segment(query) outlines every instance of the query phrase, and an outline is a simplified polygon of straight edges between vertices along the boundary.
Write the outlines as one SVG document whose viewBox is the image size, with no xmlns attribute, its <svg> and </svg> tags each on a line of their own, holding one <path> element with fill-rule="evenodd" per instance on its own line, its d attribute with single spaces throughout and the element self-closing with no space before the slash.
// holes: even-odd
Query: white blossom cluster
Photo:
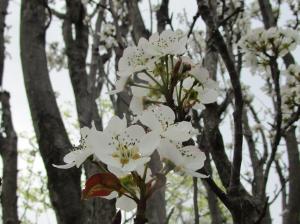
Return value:
<svg viewBox="0 0 300 224">
<path fill-rule="evenodd" d="M 104 25 L 103 23 L 102 31 L 98 34 L 100 39 L 100 42 L 103 43 L 104 43 L 105 47 L 106 48 L 108 49 L 113 47 L 116 46 L 117 46 L 117 42 L 115 38 L 116 33 L 115 26 L 113 24 L 109 23 L 105 23 Z"/>
<path fill-rule="evenodd" d="M 299 44 L 300 40 L 298 33 L 294 30 L 290 29 L 284 29 L 273 27 L 267 30 L 259 28 L 249 31 L 249 33 L 240 40 L 239 45 L 243 50 L 245 54 L 245 64 L 251 68 L 254 73 L 257 70 L 262 71 L 269 70 L 270 60 L 276 59 L 285 55 L 289 52 L 295 49 L 298 44 Z"/>
<path fill-rule="evenodd" d="M 119 191 L 114 189 L 104 196 L 108 199 L 117 198 L 116 206 L 126 211 L 136 208 L 135 197 L 139 197 L 139 189 L 135 180 L 143 180 L 148 186 L 154 183 L 156 179 L 151 175 L 147 165 L 152 154 L 157 151 L 165 165 L 163 170 L 173 169 L 195 177 L 204 178 L 208 176 L 197 172 L 203 167 L 206 156 L 198 147 L 186 143 L 198 134 L 197 130 L 193 128 L 192 123 L 183 119 L 179 119 L 178 113 L 172 106 L 185 113 L 192 108 L 203 108 L 207 104 L 215 102 L 218 96 L 218 85 L 214 80 L 210 79 L 208 71 L 198 64 L 193 64 L 191 59 L 185 56 L 187 41 L 187 36 L 180 31 L 169 31 L 154 34 L 148 39 L 140 39 L 138 46 L 132 46 L 125 49 L 123 55 L 118 64 L 118 74 L 120 78 L 117 82 L 115 93 L 122 91 L 127 83 L 131 86 L 133 96 L 130 104 L 130 108 L 135 116 L 129 127 L 126 118 L 121 119 L 116 116 L 112 117 L 103 131 L 97 131 L 94 125 L 90 128 L 85 127 L 81 129 L 82 142 L 81 146 L 67 154 L 64 158 L 65 165 L 53 165 L 58 168 L 67 169 L 73 167 L 78 167 L 90 156 L 106 165 L 108 172 L 118 178 L 123 189 Z M 107 191 L 107 187 L 103 189 Z"/>
<path fill-rule="evenodd" d="M 131 101 L 130 108 L 134 114 L 138 114 L 144 109 L 145 103 L 155 101 L 162 103 L 166 102 L 166 92 L 170 92 L 176 105 L 180 103 L 187 107 L 193 107 L 196 109 L 203 108 L 203 104 L 213 103 L 217 100 L 218 94 L 218 85 L 214 80 L 210 79 L 208 71 L 199 64 L 194 64 L 191 58 L 184 56 L 187 50 L 186 48 L 188 40 L 186 35 L 179 30 L 175 31 L 165 30 L 161 34 L 155 33 L 149 39 L 149 41 L 143 38 L 139 41 L 138 46 L 127 47 L 124 51 L 123 56 L 120 60 L 118 66 L 118 72 L 119 78 L 116 83 L 115 88 L 111 93 L 117 93 L 123 91 L 127 83 L 131 86 L 133 96 L 133 100 Z"/>
<path fill-rule="evenodd" d="M 282 99 L 282 109 L 284 121 L 288 119 L 293 111 L 295 110 L 296 106 L 300 106 L 300 66 L 292 63 L 284 73 L 286 76 L 286 84 L 282 87 L 281 91 Z"/>
</svg>

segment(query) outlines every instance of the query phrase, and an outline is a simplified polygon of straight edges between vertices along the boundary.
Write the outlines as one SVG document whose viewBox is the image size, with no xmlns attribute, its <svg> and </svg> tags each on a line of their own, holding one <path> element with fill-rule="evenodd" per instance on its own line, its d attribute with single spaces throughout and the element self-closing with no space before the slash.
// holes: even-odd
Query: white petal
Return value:
<svg viewBox="0 0 300 224">
<path fill-rule="evenodd" d="M 91 128 L 85 127 L 81 128 L 80 133 L 81 131 L 81 137 L 84 139 L 87 149 L 93 151 L 97 149 L 101 145 L 99 139 L 100 139 L 103 132 L 96 130 L 94 123 L 95 122 L 92 122 L 92 126 Z"/>
<path fill-rule="evenodd" d="M 183 165 L 187 168 L 187 169 L 195 171 L 201 169 L 204 165 L 206 158 L 205 154 L 197 147 L 195 146 L 187 146 L 182 148 L 179 150 L 183 153 L 182 160 Z"/>
<path fill-rule="evenodd" d="M 163 120 L 164 121 L 169 123 L 167 124 L 173 124 L 175 120 L 175 114 L 173 110 L 169 107 L 164 105 L 160 105 L 160 106 L 155 107 L 154 112 L 155 110 L 156 116 L 157 116 Z"/>
<path fill-rule="evenodd" d="M 181 160 L 181 154 L 177 148 L 175 144 L 171 143 L 170 141 L 166 139 L 162 139 L 159 146 L 158 150 L 161 158 L 167 159 L 171 161 L 175 164 L 178 165 L 182 165 L 180 164 Z"/>
<path fill-rule="evenodd" d="M 144 157 L 134 160 L 133 159 L 129 160 L 129 162 L 120 168 L 125 172 L 129 172 L 134 171 L 143 165 L 150 161 L 150 157 Z"/>
<path fill-rule="evenodd" d="M 148 110 L 146 111 L 144 111 L 142 115 L 139 118 L 139 119 L 143 125 L 147 126 L 149 128 L 153 131 L 161 132 L 162 131 L 162 127 L 161 124 L 157 118 L 154 113 Z"/>
<path fill-rule="evenodd" d="M 75 162 L 71 162 L 73 163 L 70 163 L 62 165 L 59 165 L 51 164 L 55 167 L 61 169 L 68 169 L 73 167 L 77 164 Z"/>
<path fill-rule="evenodd" d="M 125 176 L 129 174 L 128 172 L 124 172 L 124 171 L 115 167 L 108 165 L 107 167 L 108 171 L 115 175 L 116 176 L 120 178 Z"/>
<path fill-rule="evenodd" d="M 137 206 L 137 204 L 132 199 L 127 197 L 123 195 L 124 196 L 122 196 L 116 200 L 116 207 L 127 212 L 128 212 L 136 208 Z"/>
<path fill-rule="evenodd" d="M 148 95 L 149 93 L 149 89 L 142 88 L 140 87 L 132 86 L 131 89 L 133 96 L 139 97 L 143 97 Z"/>
<path fill-rule="evenodd" d="M 130 103 L 129 108 L 132 112 L 134 115 L 138 115 L 142 114 L 144 107 L 143 103 L 143 99 L 141 97 L 137 97 L 133 96 Z"/>
<path fill-rule="evenodd" d="M 207 178 L 210 177 L 204 174 L 199 173 L 191 170 L 185 169 L 183 169 L 184 172 L 194 177 L 201 178 Z"/>
<path fill-rule="evenodd" d="M 160 137 L 159 133 L 153 131 L 151 132 L 146 134 L 142 137 L 140 142 L 138 145 L 140 152 L 143 156 L 150 156 L 153 152 L 158 146 L 160 142 Z"/>
<path fill-rule="evenodd" d="M 121 169 L 122 165 L 120 162 L 121 161 L 117 158 L 115 158 L 110 155 L 104 154 L 100 152 L 99 153 L 95 153 L 95 155 L 97 158 L 98 159 L 102 162 L 109 166 L 115 167 L 116 168 Z"/>
<path fill-rule="evenodd" d="M 116 135 L 117 135 L 124 131 L 127 127 L 127 123 L 126 116 L 123 117 L 123 119 L 121 119 L 117 116 L 113 116 L 108 123 L 107 127 L 106 127 L 104 132 L 115 136 Z"/>
<path fill-rule="evenodd" d="M 185 79 L 184 78 L 183 84 L 183 88 L 188 89 L 190 89 L 191 88 L 193 84 L 195 79 L 190 77 L 189 77 Z"/>
<path fill-rule="evenodd" d="M 204 104 L 207 104 L 211 103 L 216 102 L 218 97 L 218 92 L 216 90 L 212 89 L 204 89 L 206 90 L 201 90 L 197 93 L 199 93 L 200 102 Z"/>
<path fill-rule="evenodd" d="M 90 150 L 84 149 L 86 150 L 82 150 L 82 151 L 78 157 L 77 157 L 75 162 L 76 164 L 77 169 L 87 158 L 93 154 L 94 153 Z"/>
<path fill-rule="evenodd" d="M 191 69 L 190 74 L 194 76 L 200 83 L 204 83 L 209 79 L 209 75 L 208 70 L 204 68 L 199 65 L 195 66 L 195 67 Z"/>
<path fill-rule="evenodd" d="M 139 142 L 141 138 L 145 133 L 144 129 L 141 126 L 137 125 L 131 125 L 122 132 L 124 133 L 121 133 L 118 139 L 119 142 L 125 144 L 123 145 L 127 145 L 131 143 L 137 143 Z"/>
<path fill-rule="evenodd" d="M 167 129 L 163 134 L 163 136 L 171 140 L 174 140 L 182 142 L 185 141 L 189 140 L 195 133 L 195 129 L 192 126 L 190 122 L 182 121 L 184 122 L 180 122 L 173 125 L 170 125 Z"/>
<path fill-rule="evenodd" d="M 87 149 L 82 149 L 84 150 L 78 150 L 72 151 L 64 156 L 63 161 L 67 164 L 65 165 L 60 165 L 59 164 L 60 168 L 65 167 L 65 169 L 69 168 L 75 165 L 66 165 L 69 164 L 75 164 L 77 168 L 78 167 L 91 155 L 92 155 L 92 151 Z"/>
</svg>

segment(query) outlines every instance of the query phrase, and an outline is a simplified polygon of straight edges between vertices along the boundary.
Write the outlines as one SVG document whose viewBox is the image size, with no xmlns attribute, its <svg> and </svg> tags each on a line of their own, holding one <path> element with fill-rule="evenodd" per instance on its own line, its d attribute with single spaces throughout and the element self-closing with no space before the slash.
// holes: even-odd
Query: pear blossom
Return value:
<svg viewBox="0 0 300 224">
<path fill-rule="evenodd" d="M 99 145 L 98 138 L 99 137 L 101 132 L 96 130 L 94 123 L 92 123 L 92 127 L 91 128 L 85 127 L 80 130 L 82 138 L 81 143 L 83 144 L 79 147 L 77 147 L 73 150 L 64 156 L 63 161 L 67 164 L 61 165 L 57 165 L 53 164 L 53 166 L 62 169 L 67 169 L 71 168 L 75 166 L 78 168 L 88 157 L 92 155 L 94 151 L 98 150 Z"/>
<path fill-rule="evenodd" d="M 143 41 L 142 45 L 144 49 L 147 54 L 157 57 L 161 57 L 165 55 L 181 55 L 185 53 L 186 51 L 186 47 L 188 39 L 186 34 L 185 34 L 180 30 L 173 31 L 171 30 L 166 30 L 161 33 L 162 34 L 156 33 L 152 35 L 151 35 L 148 42 L 147 41 Z"/>
<path fill-rule="evenodd" d="M 150 107 L 142 113 L 139 117 L 140 122 L 151 129 L 154 132 L 159 133 L 162 137 L 167 139 L 181 141 L 181 142 L 189 140 L 197 131 L 193 128 L 191 122 L 183 121 L 175 123 L 175 114 L 171 108 L 167 106 L 163 105 L 155 106 Z"/>
<path fill-rule="evenodd" d="M 124 50 L 123 55 L 120 59 L 118 63 L 118 71 L 117 73 L 119 77 L 120 78 L 116 81 L 115 90 L 111 91 L 110 94 L 114 94 L 123 91 L 128 79 L 134 74 L 140 72 L 144 70 L 146 70 L 150 72 L 154 69 L 155 63 L 154 65 L 154 60 L 151 56 L 146 54 L 144 49 L 141 47 L 143 42 L 147 40 L 141 39 L 139 42 L 138 46 L 132 46 L 128 47 Z"/>
<path fill-rule="evenodd" d="M 170 141 L 166 139 L 162 139 L 161 142 L 160 146 L 158 150 L 160 155 L 162 159 L 166 159 L 171 161 L 176 167 L 176 170 L 178 170 L 195 177 L 203 178 L 208 177 L 205 175 L 197 172 L 197 170 L 201 169 L 204 165 L 206 158 L 205 154 L 201 151 L 195 146 L 186 146 L 182 147 L 182 143 L 174 141 Z"/>
<path fill-rule="evenodd" d="M 252 30 L 239 41 L 239 44 L 245 53 L 246 65 L 253 68 L 253 72 L 255 71 L 254 69 L 259 69 L 263 71 L 269 66 L 270 57 L 277 57 L 286 55 L 288 52 L 293 51 L 300 42 L 299 34 L 294 30 L 289 28 L 285 29 L 274 27 L 272 27 L 267 30 L 259 28 Z"/>
<path fill-rule="evenodd" d="M 103 26 L 102 31 L 99 33 L 98 34 L 101 42 L 104 42 L 106 48 L 112 48 L 113 46 L 117 46 L 117 42 L 114 36 L 115 36 L 116 31 L 115 26 L 111 23 L 104 23 Z"/>
<path fill-rule="evenodd" d="M 99 138 L 99 142 L 101 142 L 101 150 L 94 151 L 97 158 L 104 163 L 110 166 L 117 168 L 126 172 L 134 171 L 135 170 L 149 161 L 150 157 L 153 152 L 157 147 L 159 143 L 160 139 L 159 135 L 153 132 L 146 133 L 142 127 L 138 125 L 133 125 L 126 128 L 126 122 L 124 122 L 125 118 L 122 121 L 119 117 L 114 116 L 109 123 L 107 127 Z"/>
<path fill-rule="evenodd" d="M 206 104 L 212 103 L 216 101 L 219 93 L 219 88 L 217 82 L 211 79 L 209 76 L 208 70 L 203 67 L 199 65 L 194 66 L 189 72 L 192 76 L 196 78 L 196 79 L 200 84 L 201 85 L 197 85 L 195 89 L 198 93 L 198 98 L 201 103 Z"/>
<path fill-rule="evenodd" d="M 145 69 L 148 70 L 154 67 L 154 62 L 152 59 L 150 55 L 146 54 L 145 49 L 141 47 L 144 46 L 145 39 L 140 39 L 138 46 L 132 46 L 128 47 L 124 50 L 123 55 L 120 59 L 118 65 L 118 75 L 121 76 L 128 77 L 133 74 L 137 72 L 141 71 Z"/>
</svg>

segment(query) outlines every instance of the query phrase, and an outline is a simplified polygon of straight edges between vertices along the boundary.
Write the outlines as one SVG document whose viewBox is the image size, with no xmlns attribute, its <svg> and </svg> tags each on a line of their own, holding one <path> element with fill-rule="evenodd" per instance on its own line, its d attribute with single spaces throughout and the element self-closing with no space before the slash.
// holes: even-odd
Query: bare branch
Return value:
<svg viewBox="0 0 300 224">
<path fill-rule="evenodd" d="M 243 131 L 242 124 L 243 98 L 238 74 L 236 69 L 235 64 L 226 44 L 214 20 L 209 7 L 206 3 L 206 1 L 198 1 L 199 11 L 201 15 L 207 26 L 211 27 L 213 31 L 211 43 L 213 45 L 217 48 L 227 68 L 231 81 L 233 89 L 235 101 L 235 106 L 233 115 L 234 119 L 234 150 L 233 163 L 231 171 L 230 186 L 231 191 L 238 191 L 240 184 L 240 171 L 242 159 L 242 146 L 243 138 L 242 129 Z"/>
</svg>

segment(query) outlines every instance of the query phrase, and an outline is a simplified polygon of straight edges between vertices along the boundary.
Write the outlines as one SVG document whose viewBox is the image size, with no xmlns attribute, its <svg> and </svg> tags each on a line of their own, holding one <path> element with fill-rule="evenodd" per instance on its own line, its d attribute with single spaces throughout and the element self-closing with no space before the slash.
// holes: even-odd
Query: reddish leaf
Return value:
<svg viewBox="0 0 300 224">
<path fill-rule="evenodd" d="M 114 175 L 110 173 L 100 173 L 92 176 L 86 181 L 85 188 L 82 192 L 82 198 L 85 199 L 89 198 L 94 197 L 108 196 L 112 191 L 120 191 L 121 189 L 121 185 L 119 179 Z"/>
</svg>

